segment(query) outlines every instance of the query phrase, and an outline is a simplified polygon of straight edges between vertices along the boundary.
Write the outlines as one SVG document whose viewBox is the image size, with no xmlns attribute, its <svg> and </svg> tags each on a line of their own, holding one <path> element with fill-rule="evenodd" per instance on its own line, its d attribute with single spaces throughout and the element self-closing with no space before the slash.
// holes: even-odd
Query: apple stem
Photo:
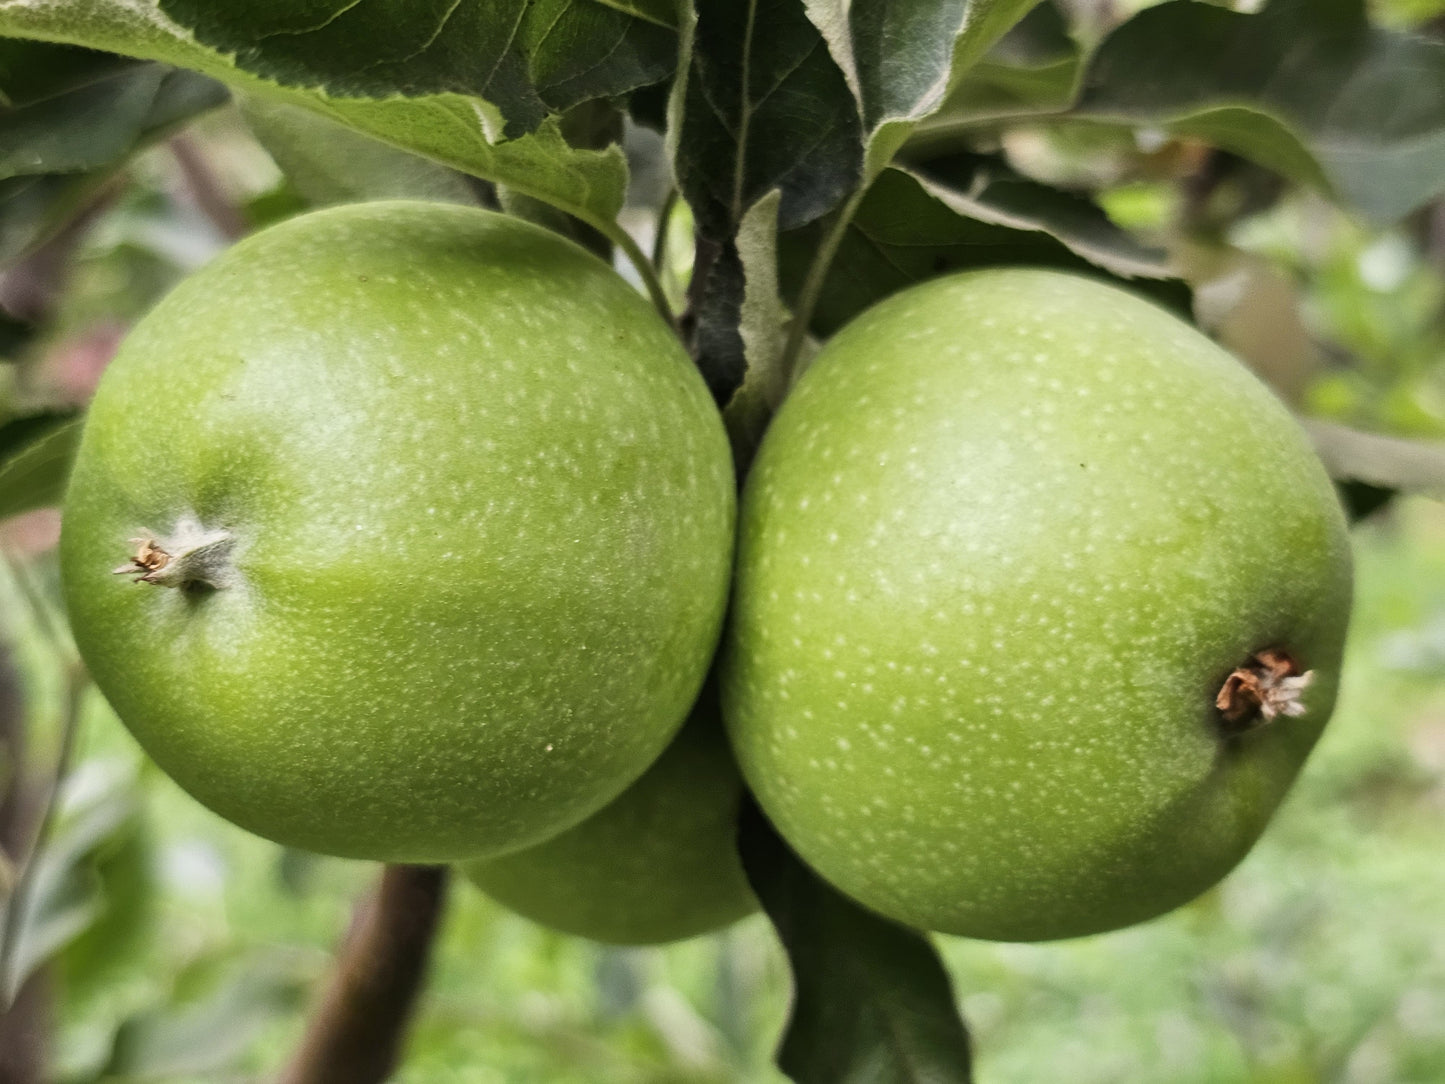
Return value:
<svg viewBox="0 0 1445 1084">
<path fill-rule="evenodd" d="M 136 548 L 128 563 L 113 570 L 113 574 L 134 576 L 134 581 L 175 588 L 193 588 L 199 586 L 220 590 L 230 586 L 236 581 L 236 572 L 230 557 L 235 540 L 224 530 L 207 531 L 195 518 L 183 517 L 169 536 L 159 537 L 153 531 L 129 540 Z"/>
<path fill-rule="evenodd" d="M 1313 682 L 1313 671 L 1302 671 L 1297 660 L 1283 648 L 1269 647 L 1255 652 L 1228 676 L 1215 699 L 1215 706 L 1221 713 L 1230 733 L 1240 733 L 1269 723 L 1279 716 L 1298 717 L 1307 711 L 1302 699 L 1303 691 Z"/>
</svg>

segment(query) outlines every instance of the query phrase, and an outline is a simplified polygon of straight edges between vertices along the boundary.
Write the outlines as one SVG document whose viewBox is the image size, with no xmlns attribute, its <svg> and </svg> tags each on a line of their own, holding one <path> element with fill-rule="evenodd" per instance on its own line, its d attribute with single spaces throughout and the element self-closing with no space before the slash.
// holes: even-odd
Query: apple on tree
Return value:
<svg viewBox="0 0 1445 1084">
<path fill-rule="evenodd" d="M 1116 928 L 1156 916 L 1196 896 L 1228 872 L 1252 846 L 1321 732 L 1334 702 L 1352 589 L 1345 518 L 1307 439 L 1280 403 L 1231 356 L 1172 315 L 1114 286 L 1045 270 L 991 270 L 936 279 L 893 296 L 856 319 L 828 343 L 784 403 L 762 443 L 743 496 L 733 608 L 723 670 L 723 711 L 746 779 L 769 817 L 802 858 L 843 891 L 886 916 L 926 929 L 1001 940 L 1062 938 Z"/>
<path fill-rule="evenodd" d="M 565 932 L 615 944 L 659 944 L 697 935 L 726 925 L 757 909 L 736 846 L 737 820 L 743 796 L 743 784 L 729 751 L 718 711 L 715 683 L 709 682 L 682 731 L 646 773 L 610 804 L 576 826 L 540 844 L 498 857 L 466 863 L 464 871 L 486 894 L 527 918 Z"/>
<path fill-rule="evenodd" d="M 205 805 L 260 835 L 314 851 L 392 861 L 447 862 L 515 849 L 557 834 L 605 805 L 646 769 L 673 737 L 698 693 L 719 633 L 729 582 L 735 501 L 730 449 L 712 398 L 670 329 L 615 271 L 567 240 L 514 218 L 448 205 L 397 202 L 353 205 L 299 217 L 248 238 L 180 285 L 135 328 L 97 390 L 66 499 L 61 552 L 66 598 L 78 645 L 101 691 L 158 764 Z"/>
</svg>

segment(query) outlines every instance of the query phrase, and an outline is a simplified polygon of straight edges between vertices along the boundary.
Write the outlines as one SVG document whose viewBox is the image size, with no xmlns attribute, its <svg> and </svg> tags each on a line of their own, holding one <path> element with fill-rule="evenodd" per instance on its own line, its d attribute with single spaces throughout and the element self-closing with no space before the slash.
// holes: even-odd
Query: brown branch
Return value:
<svg viewBox="0 0 1445 1084">
<path fill-rule="evenodd" d="M 250 231 L 247 222 L 200 148 L 191 136 L 183 133 L 170 138 L 168 147 L 179 168 L 188 195 L 195 205 L 225 238 L 235 241 Z"/>
<path fill-rule="evenodd" d="M 390 865 L 385 867 L 377 887 L 358 908 L 334 972 L 317 1003 L 299 1048 L 278 1084 L 379 1084 L 389 1078 L 399 1061 L 407 1028 L 425 977 L 430 949 L 442 911 L 449 872 L 447 867 Z"/>
<path fill-rule="evenodd" d="M 51 314 L 63 294 L 78 251 L 90 231 L 117 200 L 124 190 L 124 179 L 118 176 L 104 183 L 74 215 L 51 236 L 0 276 L 0 307 L 14 316 L 37 324 Z"/>
</svg>

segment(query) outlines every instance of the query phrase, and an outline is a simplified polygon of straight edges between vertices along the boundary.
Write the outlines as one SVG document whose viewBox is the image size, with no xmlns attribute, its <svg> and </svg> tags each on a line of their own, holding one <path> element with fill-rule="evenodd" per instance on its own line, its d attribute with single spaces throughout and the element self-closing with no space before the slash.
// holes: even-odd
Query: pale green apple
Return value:
<svg viewBox="0 0 1445 1084">
<path fill-rule="evenodd" d="M 706 933 L 732 922 L 757 909 L 737 852 L 735 832 L 744 789 L 718 718 L 715 689 L 708 687 L 682 731 L 654 765 L 618 798 L 578 825 L 539 845 L 503 856 L 466 864 L 465 873 L 487 894 L 523 916 L 566 933 L 617 944 L 658 944 Z"/>
<path fill-rule="evenodd" d="M 869 907 L 915 927 L 985 938 L 1032 940 L 1080 935 L 1136 923 L 1182 904 L 1215 883 L 1246 854 L 1290 785 L 1333 708 L 1350 603 L 1351 565 L 1345 523 L 1330 482 L 1295 420 L 1246 369 L 1187 324 L 1125 291 L 1088 279 L 1039 270 L 995 270 L 942 278 L 900 293 L 860 317 L 831 340 L 784 404 L 762 445 L 742 500 L 734 611 L 726 646 L 724 713 L 746 779 L 785 839 L 828 880 Z"/>
<path fill-rule="evenodd" d="M 81 653 L 103 693 L 157 763 L 200 801 L 256 834 L 315 851 L 393 861 L 449 861 L 526 846 L 562 831 L 610 801 L 656 758 L 680 726 L 702 683 L 720 626 L 730 571 L 734 500 L 728 441 L 704 384 L 665 322 L 610 267 L 578 247 L 528 223 L 473 209 L 422 203 L 375 203 L 328 210 L 288 221 L 244 241 L 179 286 L 134 329 L 97 391 L 65 504 L 62 555 L 67 604 Z"/>
</svg>

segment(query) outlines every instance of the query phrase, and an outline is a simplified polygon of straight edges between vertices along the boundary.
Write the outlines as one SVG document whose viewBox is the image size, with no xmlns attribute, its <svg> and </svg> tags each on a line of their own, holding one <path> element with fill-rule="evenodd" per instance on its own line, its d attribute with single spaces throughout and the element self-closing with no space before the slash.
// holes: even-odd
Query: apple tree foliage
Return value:
<svg viewBox="0 0 1445 1084">
<path fill-rule="evenodd" d="M 1309 192 L 1374 225 L 1441 222 L 1445 183 L 1445 30 L 1357 0 L 1267 0 L 1262 6 L 1167 0 L 1126 15 L 1086 0 L 361 0 L 0 0 L 0 271 L 28 266 L 103 208 L 135 153 L 232 98 L 289 179 L 300 206 L 405 195 L 493 205 L 553 227 L 616 259 L 678 329 L 725 415 L 741 471 L 794 376 L 823 338 L 895 290 L 953 270 L 1015 264 L 1071 269 L 1124 282 L 1229 339 L 1231 321 L 1207 305 L 1208 282 L 1231 260 L 1227 231 L 1290 192 Z M 796 1001 L 777 1059 L 798 1082 L 969 1080 L 969 1042 L 944 971 L 926 938 L 872 916 L 826 888 L 750 813 L 740 835 L 745 867 L 793 965 Z M 125 839 L 131 809 L 109 791 L 60 819 L 50 845 L 0 880 L 21 884 L 5 914 L 0 999 L 50 954 L 85 941 L 104 916 L 95 873 L 101 842 Z M 1445 453 L 1438 444 L 1315 421 L 1310 432 L 1351 508 L 1361 515 L 1401 490 L 1445 497 Z M 0 416 L 0 518 L 56 503 L 78 430 L 72 411 L 4 406 Z M 1129 182 L 1162 180 L 1178 186 L 1177 221 L 1130 230 Z M 0 290 L 0 358 L 19 360 L 47 314 Z M 637 148 L 664 146 L 666 183 L 657 199 L 627 207 L 630 174 L 658 170 Z M 1345 417 L 1388 429 L 1389 417 Z"/>
</svg>

